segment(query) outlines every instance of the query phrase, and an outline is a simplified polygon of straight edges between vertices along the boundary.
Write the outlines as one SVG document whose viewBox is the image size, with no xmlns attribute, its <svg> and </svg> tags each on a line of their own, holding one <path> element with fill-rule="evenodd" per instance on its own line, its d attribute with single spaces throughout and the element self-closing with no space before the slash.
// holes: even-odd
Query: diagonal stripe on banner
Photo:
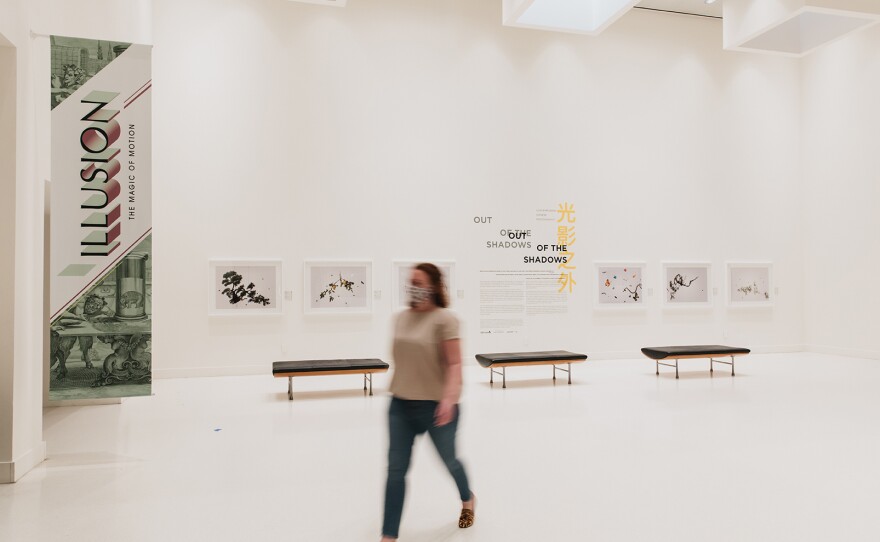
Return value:
<svg viewBox="0 0 880 542">
<path fill-rule="evenodd" d="M 151 89 L 151 82 L 147 87 L 142 90 L 132 99 L 124 105 L 124 108 L 128 108 L 131 105 L 147 91 Z"/>
<path fill-rule="evenodd" d="M 128 103 L 135 95 L 140 93 L 147 85 L 150 85 L 152 80 L 149 80 L 140 87 L 127 98 L 126 97 L 125 103 Z"/>
</svg>

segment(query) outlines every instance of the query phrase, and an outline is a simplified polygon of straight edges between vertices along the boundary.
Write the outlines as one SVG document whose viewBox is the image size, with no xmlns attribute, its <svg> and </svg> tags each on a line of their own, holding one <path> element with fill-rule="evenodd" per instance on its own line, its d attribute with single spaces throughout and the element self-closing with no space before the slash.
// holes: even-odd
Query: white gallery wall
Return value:
<svg viewBox="0 0 880 542">
<path fill-rule="evenodd" d="M 822 48 L 803 60 L 803 95 L 805 202 L 804 218 L 805 260 L 805 342 L 814 350 L 880 359 L 880 293 L 874 285 L 880 263 L 880 157 L 877 150 L 877 133 L 880 123 L 880 65 L 880 26 L 874 26 Z"/>
<path fill-rule="evenodd" d="M 16 108 L 17 90 L 16 49 L 0 30 L 0 188 L 5 197 L 0 198 L 0 298 L 11 299 L 15 294 L 15 247 L 16 139 Z M 0 309 L 0 462 L 10 463 L 12 458 L 14 351 L 14 303 L 6 303 Z M 0 480 L 10 479 L 7 466 L 0 469 Z"/>
<path fill-rule="evenodd" d="M 276 358 L 386 357 L 390 341 L 391 263 L 393 259 L 455 259 L 460 297 L 453 302 L 464 322 L 464 352 L 562 348 L 608 357 L 638 355 L 638 347 L 654 344 L 727 342 L 767 350 L 797 350 L 804 341 L 800 64 L 796 60 L 722 51 L 720 21 L 634 10 L 598 38 L 501 27 L 501 2 L 410 0 L 351 1 L 344 10 L 276 0 L 153 0 L 155 144 L 154 369 L 159 376 L 264 372 Z M 484 243 L 495 236 L 494 226 L 473 224 L 474 216 L 494 216 L 511 226 L 565 200 L 578 208 L 577 285 L 567 315 L 548 319 L 522 333 L 499 339 L 479 335 L 479 271 L 492 257 Z M 208 318 L 209 259 L 282 258 L 284 289 L 294 291 L 279 317 Z M 302 262 L 306 259 L 372 259 L 377 298 L 373 316 L 320 317 L 303 315 Z M 593 260 L 635 260 L 649 263 L 647 308 L 640 311 L 596 311 L 590 299 Z M 711 261 L 716 305 L 708 310 L 661 310 L 660 261 Z M 772 260 L 778 294 L 774 308 L 729 310 L 723 303 L 726 260 Z"/>
<path fill-rule="evenodd" d="M 0 459 L 0 483 L 17 480 L 45 457 L 45 446 L 42 440 L 42 368 L 41 364 L 42 328 L 42 291 L 41 268 L 42 258 L 41 231 L 43 212 L 38 188 L 32 181 L 34 173 L 34 157 L 32 112 L 34 105 L 30 80 L 30 45 L 27 20 L 28 5 L 22 0 L 0 0 L 0 73 L 3 80 L 0 84 L 0 124 L 0 144 L 4 147 L 0 152 L 0 175 L 4 196 L 0 251 L 4 261 L 0 275 L 4 307 L 0 313 L 0 323 L 4 331 L 0 336 Z M 11 134 L 15 141 L 8 141 Z"/>
</svg>

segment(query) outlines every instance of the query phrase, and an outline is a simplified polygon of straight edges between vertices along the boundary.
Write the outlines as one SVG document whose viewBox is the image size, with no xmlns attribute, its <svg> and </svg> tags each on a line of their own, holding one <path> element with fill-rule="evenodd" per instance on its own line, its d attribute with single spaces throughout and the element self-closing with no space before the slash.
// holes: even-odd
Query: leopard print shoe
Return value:
<svg viewBox="0 0 880 542">
<path fill-rule="evenodd" d="M 469 509 L 462 509 L 460 515 L 458 524 L 459 528 L 467 528 L 471 527 L 474 523 L 475 516 L 473 510 Z"/>
<path fill-rule="evenodd" d="M 473 499 L 472 508 L 463 508 L 461 511 L 458 524 L 459 528 L 467 528 L 471 527 L 474 523 L 475 519 L 475 513 L 476 497 L 472 493 Z"/>
</svg>

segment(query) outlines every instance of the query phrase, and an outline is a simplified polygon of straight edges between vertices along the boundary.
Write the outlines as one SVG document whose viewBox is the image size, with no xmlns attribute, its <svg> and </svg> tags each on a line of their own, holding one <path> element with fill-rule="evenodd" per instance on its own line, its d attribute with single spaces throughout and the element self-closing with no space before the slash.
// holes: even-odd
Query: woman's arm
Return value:
<svg viewBox="0 0 880 542">
<path fill-rule="evenodd" d="M 455 408 L 460 396 L 462 385 L 462 369 L 460 345 L 460 339 L 445 340 L 441 343 L 445 363 L 446 361 L 446 380 L 442 398 L 435 413 L 435 426 L 442 426 L 448 424 L 453 420 L 455 413 Z"/>
</svg>

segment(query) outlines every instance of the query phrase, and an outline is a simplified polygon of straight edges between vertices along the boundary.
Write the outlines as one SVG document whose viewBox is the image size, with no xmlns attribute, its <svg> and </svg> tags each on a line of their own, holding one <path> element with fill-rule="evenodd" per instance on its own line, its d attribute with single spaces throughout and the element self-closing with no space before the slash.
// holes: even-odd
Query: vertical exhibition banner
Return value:
<svg viewBox="0 0 880 542">
<path fill-rule="evenodd" d="M 151 46 L 56 36 L 51 36 L 51 92 L 50 303 L 50 400 L 85 399 L 149 395 L 151 386 L 152 290 L 151 189 Z"/>
</svg>

